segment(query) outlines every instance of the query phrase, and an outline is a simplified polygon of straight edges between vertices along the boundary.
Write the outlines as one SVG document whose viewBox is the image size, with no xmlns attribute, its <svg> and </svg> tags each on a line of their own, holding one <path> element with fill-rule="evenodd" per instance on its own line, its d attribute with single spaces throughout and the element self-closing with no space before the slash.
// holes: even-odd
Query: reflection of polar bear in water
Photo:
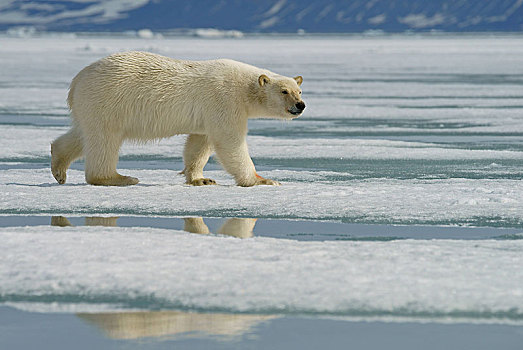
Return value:
<svg viewBox="0 0 523 350">
<path fill-rule="evenodd" d="M 278 185 L 276 181 L 262 178 L 257 174 L 246 145 L 247 123 L 248 118 L 272 117 L 291 120 L 303 112 L 305 105 L 301 98 L 302 77 L 289 78 L 247 64 L 225 59 L 206 61 L 183 61 L 143 52 L 129 52 L 111 55 L 88 66 L 78 73 L 71 83 L 68 99 L 72 120 L 72 129 L 52 143 L 52 172 L 58 183 L 65 183 L 67 170 L 72 161 L 84 155 L 86 181 L 91 184 L 124 186 L 138 183 L 138 179 L 118 174 L 116 170 L 119 148 L 124 140 L 146 141 L 168 137 L 178 134 L 189 134 L 183 154 L 185 165 L 184 173 L 188 184 L 197 185 L 215 184 L 214 180 L 203 178 L 203 169 L 213 149 L 224 168 L 234 176 L 237 184 L 241 186 L 265 185 Z"/>
<path fill-rule="evenodd" d="M 228 218 L 225 222 L 218 230 L 216 233 L 241 238 L 248 238 L 253 237 L 253 232 L 257 219 L 251 218 Z M 201 234 L 209 234 L 210 232 L 209 228 L 205 223 L 202 217 L 193 217 L 191 218 L 184 218 L 184 231 Z"/>
<path fill-rule="evenodd" d="M 228 218 L 216 232 L 218 234 L 227 235 L 240 238 L 248 238 L 253 237 L 253 232 L 257 219 L 249 218 Z M 183 230 L 188 232 L 202 234 L 207 234 L 211 233 L 208 227 L 205 223 L 203 217 L 192 217 L 190 218 L 184 218 L 184 226 Z M 117 221 L 119 217 L 85 217 L 85 226 L 102 226 L 117 227 L 118 225 Z M 53 216 L 51 219 L 51 226 L 59 226 L 64 227 L 69 226 L 73 226 L 69 220 L 62 216 Z"/>
<path fill-rule="evenodd" d="M 78 313 L 78 317 L 97 326 L 109 337 L 113 339 L 134 339 L 156 337 L 175 339 L 179 336 L 186 338 L 188 334 L 206 335 L 231 337 L 238 337 L 252 333 L 252 329 L 259 324 L 279 317 L 275 315 L 235 314 L 205 313 L 170 311 L 136 311 L 134 312 Z"/>
</svg>

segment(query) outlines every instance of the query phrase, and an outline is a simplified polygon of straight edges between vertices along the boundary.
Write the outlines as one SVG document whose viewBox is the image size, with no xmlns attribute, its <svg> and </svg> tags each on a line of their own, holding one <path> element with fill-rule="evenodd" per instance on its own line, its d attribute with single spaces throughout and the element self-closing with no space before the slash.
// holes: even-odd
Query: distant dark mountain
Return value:
<svg viewBox="0 0 523 350">
<path fill-rule="evenodd" d="M 301 30 L 308 32 L 360 32 L 368 30 L 382 30 L 386 32 L 402 32 L 407 30 L 422 31 L 437 30 L 458 32 L 463 31 L 523 31 L 523 0 L 339 0 L 249 0 L 101 0 L 42 0 L 36 1 L 0 0 L 0 30 L 21 26 L 30 26 L 39 30 L 62 31 L 123 31 L 147 28 L 157 32 L 183 28 L 211 28 L 249 32 L 294 32 Z"/>
</svg>

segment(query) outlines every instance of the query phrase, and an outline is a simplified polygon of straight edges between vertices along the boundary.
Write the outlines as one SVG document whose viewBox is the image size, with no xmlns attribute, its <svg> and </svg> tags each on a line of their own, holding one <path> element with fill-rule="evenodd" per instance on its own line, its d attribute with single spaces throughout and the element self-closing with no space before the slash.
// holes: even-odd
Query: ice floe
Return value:
<svg viewBox="0 0 523 350">
<path fill-rule="evenodd" d="M 455 241 L 441 240 L 423 241 L 409 240 L 389 242 L 301 242 L 269 238 L 255 238 L 244 240 L 223 236 L 199 235 L 170 230 L 139 228 L 107 228 L 93 227 L 71 228 L 38 226 L 27 228 L 1 228 L 0 249 L 4 252 L 0 257 L 0 301 L 5 302 L 45 302 L 51 300 L 78 303 L 120 304 L 120 308 L 139 308 L 144 307 L 255 313 L 297 313 L 334 315 L 416 317 L 437 319 L 468 318 L 486 322 L 522 323 L 523 318 L 523 273 L 521 269 L 523 241 Z"/>
</svg>

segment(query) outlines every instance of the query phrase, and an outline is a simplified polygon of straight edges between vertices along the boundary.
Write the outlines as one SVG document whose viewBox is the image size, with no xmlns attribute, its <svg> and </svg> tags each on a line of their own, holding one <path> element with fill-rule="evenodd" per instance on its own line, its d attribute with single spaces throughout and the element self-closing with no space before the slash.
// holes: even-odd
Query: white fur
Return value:
<svg viewBox="0 0 523 350">
<path fill-rule="evenodd" d="M 52 173 L 60 184 L 65 182 L 67 169 L 72 161 L 84 155 L 86 182 L 99 185 L 129 185 L 137 183 L 137 179 L 119 175 L 116 171 L 119 148 L 125 139 L 144 141 L 168 137 L 178 134 L 189 134 L 184 152 L 185 174 L 188 183 L 193 185 L 214 184 L 213 180 L 203 178 L 203 168 L 214 150 L 225 169 L 233 175 L 238 185 L 249 186 L 260 184 L 279 184 L 274 181 L 257 176 L 246 145 L 247 123 L 248 118 L 271 117 L 289 119 L 296 117 L 296 103 L 301 102 L 301 77 L 289 78 L 243 63 L 225 59 L 206 61 L 183 61 L 143 52 L 128 52 L 111 55 L 88 66 L 78 73 L 71 83 L 68 101 L 73 121 L 71 130 L 52 143 Z"/>
</svg>

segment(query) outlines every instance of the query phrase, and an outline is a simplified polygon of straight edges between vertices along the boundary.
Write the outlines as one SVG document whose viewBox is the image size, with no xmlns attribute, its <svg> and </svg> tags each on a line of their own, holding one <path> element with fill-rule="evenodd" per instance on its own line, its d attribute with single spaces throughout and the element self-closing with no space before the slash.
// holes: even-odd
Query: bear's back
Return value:
<svg viewBox="0 0 523 350">
<path fill-rule="evenodd" d="M 239 89 L 245 89 L 248 83 L 254 81 L 259 74 L 271 74 L 271 72 L 240 62 L 228 59 L 223 59 L 200 61 L 178 60 L 147 52 L 130 51 L 110 55 L 97 61 L 81 70 L 72 81 L 68 100 L 72 109 L 74 100 L 74 92 L 79 89 L 86 90 L 94 100 L 101 98 L 105 100 L 114 95 L 120 95 L 123 91 L 127 95 L 132 94 L 133 98 L 142 99 L 148 96 L 158 101 L 171 98 L 179 98 L 185 94 L 195 97 L 204 92 L 212 94 L 222 92 L 226 94 L 234 93 Z"/>
<path fill-rule="evenodd" d="M 122 130 L 129 138 L 144 139 L 158 138 L 171 136 L 175 133 L 198 133 L 217 124 L 213 120 L 219 120 L 218 111 L 229 114 L 246 113 L 246 106 L 253 102 L 247 96 L 250 87 L 257 84 L 257 74 L 267 71 L 243 63 L 227 59 L 200 61 L 177 60 L 155 54 L 144 52 L 131 51 L 111 55 L 97 61 L 80 71 L 71 83 L 68 102 L 72 112 L 72 118 L 82 124 L 99 124 L 106 128 Z"/>
</svg>

